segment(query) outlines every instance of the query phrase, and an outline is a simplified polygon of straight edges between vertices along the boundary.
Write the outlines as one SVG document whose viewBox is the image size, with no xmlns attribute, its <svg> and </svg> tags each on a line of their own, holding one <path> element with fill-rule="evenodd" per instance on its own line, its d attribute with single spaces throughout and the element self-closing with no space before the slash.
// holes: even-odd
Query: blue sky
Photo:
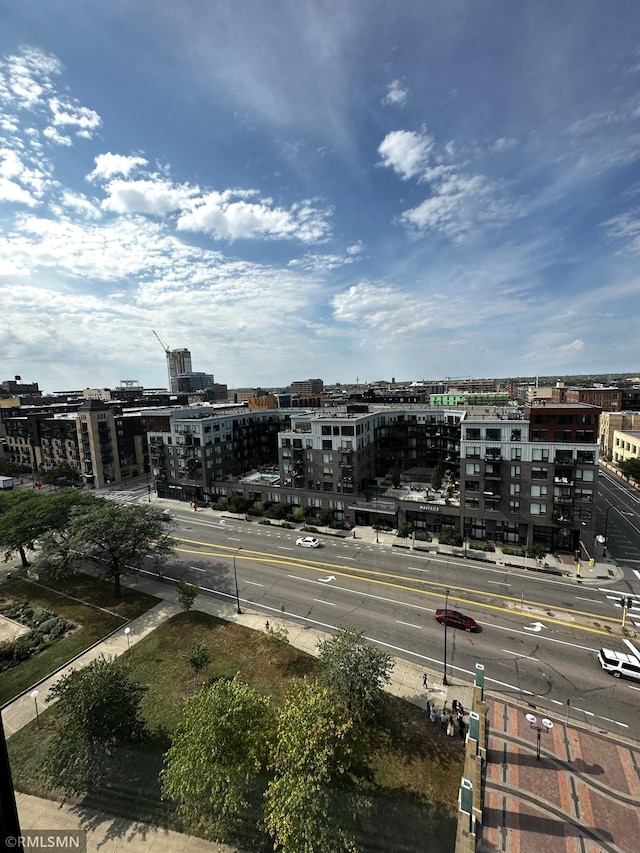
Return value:
<svg viewBox="0 0 640 853">
<path fill-rule="evenodd" d="M 117 384 L 135 378 L 148 387 L 166 386 L 165 360 L 153 328 L 168 346 L 190 348 L 194 370 L 209 372 L 228 386 L 284 386 L 293 380 L 320 376 L 326 383 L 459 376 L 512 376 L 640 371 L 640 7 L 635 0 L 517 0 L 431 0 L 419 2 L 272 0 L 145 2 L 138 0 L 0 0 L 0 380 L 19 375 L 47 391 Z"/>
</svg>

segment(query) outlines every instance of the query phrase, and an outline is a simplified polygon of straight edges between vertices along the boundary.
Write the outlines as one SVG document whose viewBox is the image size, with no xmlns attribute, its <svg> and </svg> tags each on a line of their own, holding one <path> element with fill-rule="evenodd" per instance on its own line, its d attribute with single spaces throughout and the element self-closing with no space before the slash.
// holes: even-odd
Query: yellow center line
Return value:
<svg viewBox="0 0 640 853">
<path fill-rule="evenodd" d="M 542 619 L 553 624 L 576 628 L 592 633 L 610 635 L 609 630 L 586 626 L 546 615 L 528 614 L 504 606 L 462 597 L 460 595 L 488 596 L 506 603 L 520 603 L 519 598 L 496 593 L 487 593 L 470 588 L 453 586 L 445 583 L 400 576 L 392 576 L 387 572 L 357 567 L 347 569 L 342 566 L 331 563 L 283 557 L 249 549 L 220 545 L 180 538 L 179 541 L 207 548 L 211 552 L 204 555 L 199 551 L 176 547 L 176 551 L 203 556 L 223 557 L 236 555 L 237 560 L 249 558 L 256 562 L 271 565 L 280 565 L 296 568 L 303 568 L 323 574 L 329 570 L 337 576 L 347 579 L 367 582 L 385 587 L 416 593 L 433 598 L 442 598 L 441 590 L 450 589 L 449 601 L 480 607 L 499 612 L 520 615 L 524 618 Z M 604 622 L 615 622 L 583 611 L 572 610 L 570 613 Z M 397 581 L 411 582 L 418 584 L 429 584 L 438 588 L 438 593 L 419 587 L 408 586 Z M 552 607 L 548 604 L 527 601 L 530 606 L 548 610 Z M 393 580 L 383 580 L 384 577 L 393 577 Z M 362 573 L 366 577 L 359 577 L 357 573 Z"/>
</svg>

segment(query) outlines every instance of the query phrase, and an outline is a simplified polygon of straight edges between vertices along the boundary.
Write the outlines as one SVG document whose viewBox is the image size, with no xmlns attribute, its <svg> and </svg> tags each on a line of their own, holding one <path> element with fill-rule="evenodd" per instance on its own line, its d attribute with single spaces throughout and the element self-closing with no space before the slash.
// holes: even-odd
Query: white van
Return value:
<svg viewBox="0 0 640 853">
<path fill-rule="evenodd" d="M 602 668 L 616 678 L 625 677 L 635 680 L 640 681 L 640 659 L 633 655 L 604 648 L 599 650 L 598 655 L 598 659 Z"/>
</svg>

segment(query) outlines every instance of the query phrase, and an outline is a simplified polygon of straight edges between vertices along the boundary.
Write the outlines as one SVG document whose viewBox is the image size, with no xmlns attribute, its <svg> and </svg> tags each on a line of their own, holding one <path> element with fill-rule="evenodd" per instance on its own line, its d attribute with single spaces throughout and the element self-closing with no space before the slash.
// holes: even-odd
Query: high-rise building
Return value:
<svg viewBox="0 0 640 853">
<path fill-rule="evenodd" d="M 169 384 L 169 389 L 171 393 L 178 393 L 178 376 L 183 376 L 192 372 L 191 352 L 185 348 L 171 350 L 167 348 L 166 353 Z"/>
</svg>

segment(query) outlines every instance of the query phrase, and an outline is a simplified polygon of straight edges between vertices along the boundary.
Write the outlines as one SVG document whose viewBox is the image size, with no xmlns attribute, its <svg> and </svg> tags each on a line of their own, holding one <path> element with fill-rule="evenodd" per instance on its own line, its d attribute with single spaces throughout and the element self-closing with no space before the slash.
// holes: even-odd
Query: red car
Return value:
<svg viewBox="0 0 640 853">
<path fill-rule="evenodd" d="M 435 619 L 441 624 L 446 624 L 448 626 L 463 629 L 468 632 L 475 631 L 478 627 L 476 622 L 472 618 L 452 609 L 438 609 L 435 613 Z"/>
</svg>

